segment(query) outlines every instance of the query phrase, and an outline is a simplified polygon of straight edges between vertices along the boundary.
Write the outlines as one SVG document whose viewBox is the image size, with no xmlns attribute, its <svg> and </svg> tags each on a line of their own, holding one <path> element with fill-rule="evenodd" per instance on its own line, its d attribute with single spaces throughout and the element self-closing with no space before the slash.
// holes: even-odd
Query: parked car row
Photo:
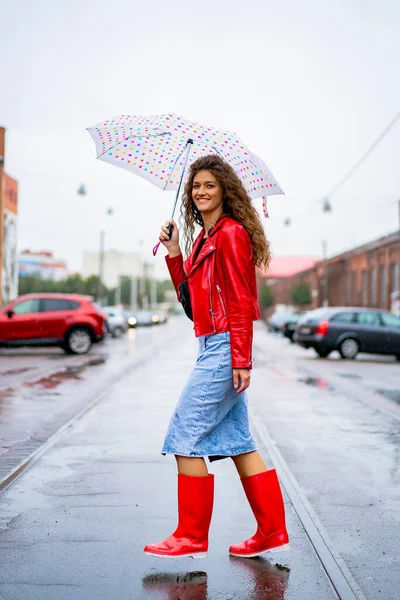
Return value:
<svg viewBox="0 0 400 600">
<path fill-rule="evenodd" d="M 393 355 L 400 361 L 400 318 L 387 311 L 376 309 L 353 307 L 327 307 L 313 310 L 301 315 L 296 314 L 288 315 L 282 321 L 280 331 L 296 343 L 305 348 L 313 348 L 321 358 L 327 358 L 332 351 L 337 350 L 344 359 L 354 359 L 359 352 L 367 353 Z"/>
<path fill-rule="evenodd" d="M 101 341 L 107 332 L 113 337 L 119 337 L 131 327 L 160 324 L 167 321 L 168 315 L 166 311 L 153 312 L 149 311 L 140 311 L 134 314 L 126 313 L 121 306 L 110 306 L 102 307 L 94 301 L 92 297 L 75 294 L 39 293 L 22 296 L 8 305 L 0 311 L 0 347 L 37 346 L 59 346 L 68 354 L 86 354 L 91 348 L 93 343 Z"/>
</svg>

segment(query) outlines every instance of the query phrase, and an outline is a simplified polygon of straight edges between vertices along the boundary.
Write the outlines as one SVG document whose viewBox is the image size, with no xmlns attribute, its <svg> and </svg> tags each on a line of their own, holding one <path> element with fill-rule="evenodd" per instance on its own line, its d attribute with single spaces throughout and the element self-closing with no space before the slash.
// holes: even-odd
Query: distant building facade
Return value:
<svg viewBox="0 0 400 600">
<path fill-rule="evenodd" d="M 138 278 L 143 276 L 143 264 L 139 253 L 131 252 L 123 252 L 115 250 L 108 250 L 104 252 L 103 271 L 103 275 L 102 279 L 105 286 L 111 290 L 118 287 L 120 277 L 123 276 Z M 99 275 L 100 265 L 100 253 L 96 251 L 85 251 L 83 257 L 82 276 L 86 278 L 92 275 Z"/>
<path fill-rule="evenodd" d="M 304 309 L 312 309 L 322 306 L 325 299 L 330 306 L 361 306 L 386 309 L 398 312 L 396 304 L 400 299 L 399 279 L 400 275 L 400 233 L 393 233 L 323 261 L 316 261 L 314 265 L 290 275 L 279 278 L 275 277 L 273 272 L 258 274 L 262 286 L 268 279 L 276 304 L 293 305 L 291 297 L 293 288 L 301 282 L 309 283 L 313 302 Z"/>
<path fill-rule="evenodd" d="M 4 170 L 5 156 L 5 131 L 4 127 L 0 127 L 0 305 L 6 304 L 15 299 L 18 295 L 18 271 L 17 248 L 17 224 L 18 202 L 18 182 L 6 174 Z"/>
<path fill-rule="evenodd" d="M 19 277 L 29 276 L 35 276 L 45 280 L 56 281 L 64 280 L 68 278 L 68 269 L 66 261 L 55 258 L 52 252 L 48 251 L 38 251 L 24 250 L 20 255 L 18 261 L 18 271 Z"/>
</svg>

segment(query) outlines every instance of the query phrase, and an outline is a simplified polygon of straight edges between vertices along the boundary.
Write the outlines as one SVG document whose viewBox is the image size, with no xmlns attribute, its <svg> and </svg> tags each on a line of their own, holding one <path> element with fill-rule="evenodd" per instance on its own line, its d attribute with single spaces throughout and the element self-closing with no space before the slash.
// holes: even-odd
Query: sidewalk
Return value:
<svg viewBox="0 0 400 600">
<path fill-rule="evenodd" d="M 159 540 L 171 533 L 176 523 L 176 482 L 174 458 L 160 456 L 160 448 L 170 415 L 195 360 L 197 344 L 190 336 L 190 323 L 182 326 L 182 341 L 163 347 L 153 362 L 148 361 L 115 385 L 103 401 L 87 414 L 0 497 L 0 511 L 3 528 L 0 532 L 0 600 L 126 600 L 147 598 L 213 600 L 330 600 L 336 597 L 291 507 L 287 503 L 287 517 L 292 549 L 289 553 L 271 553 L 267 559 L 245 560 L 228 558 L 227 550 L 231 542 L 240 541 L 254 532 L 255 525 L 233 465 L 229 460 L 214 464 L 212 469 L 216 476 L 215 510 L 211 530 L 209 558 L 203 561 L 157 559 L 143 555 L 142 549 L 145 543 Z M 263 398 L 264 388 L 262 383 L 253 387 L 252 394 Z"/>
</svg>

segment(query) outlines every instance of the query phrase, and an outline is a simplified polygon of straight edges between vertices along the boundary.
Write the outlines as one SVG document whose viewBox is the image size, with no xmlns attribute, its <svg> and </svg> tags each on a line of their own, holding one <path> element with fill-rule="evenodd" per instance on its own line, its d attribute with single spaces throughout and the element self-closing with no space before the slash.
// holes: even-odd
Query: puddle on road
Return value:
<svg viewBox="0 0 400 600">
<path fill-rule="evenodd" d="M 14 384 L 10 384 L 9 387 L 0 391 L 0 403 L 5 400 L 15 395 L 18 388 L 22 389 L 26 388 L 34 390 L 51 390 L 53 395 L 60 395 L 56 392 L 52 391 L 65 381 L 77 381 L 82 379 L 81 374 L 87 367 L 98 366 L 106 362 L 106 357 L 102 356 L 93 356 L 84 363 L 80 365 L 74 365 L 68 366 L 59 371 L 32 381 L 24 381 Z M 20 372 L 29 370 L 32 368 L 17 369 Z"/>
<path fill-rule="evenodd" d="M 358 374 L 337 372 L 336 375 L 338 375 L 338 376 L 350 379 L 361 379 L 363 378 L 359 375 Z"/>
<path fill-rule="evenodd" d="M 19 374 L 32 370 L 32 367 L 25 367 L 21 368 L 15 369 L 10 369 L 1 373 L 2 376 L 7 375 L 14 375 Z"/>
<path fill-rule="evenodd" d="M 316 377 L 309 376 L 305 377 L 301 377 L 297 379 L 301 383 L 327 391 L 334 391 L 334 390 L 333 386 L 329 384 L 326 380 Z"/>
<path fill-rule="evenodd" d="M 248 559 L 237 557 L 229 557 L 230 567 L 227 573 L 214 582 L 214 586 L 218 592 L 218 598 L 222 592 L 224 598 L 237 598 L 235 592 L 240 589 L 240 596 L 249 600 L 284 600 L 289 581 L 290 570 L 288 566 L 279 564 L 273 565 L 261 557 L 257 557 L 253 559 Z M 155 571 L 146 575 L 142 579 L 142 588 L 145 593 L 159 593 L 161 598 L 181 598 L 197 600 L 205 600 L 209 598 L 208 591 L 208 574 L 204 571 L 192 571 L 184 573 L 163 571 L 159 571 Z"/>
<path fill-rule="evenodd" d="M 80 373 L 83 371 L 84 367 L 68 367 L 65 371 L 61 371 L 39 379 L 32 382 L 24 382 L 22 386 L 30 388 L 35 388 L 40 387 L 48 390 L 53 389 L 59 385 L 66 380 L 81 380 Z"/>
<path fill-rule="evenodd" d="M 105 362 L 105 358 L 100 356 L 98 357 L 93 357 L 81 365 L 68 366 L 61 371 L 54 373 L 31 382 L 24 382 L 22 386 L 30 388 L 40 388 L 48 390 L 52 390 L 65 381 L 78 380 L 82 380 L 81 374 L 87 367 L 100 365 Z"/>
<path fill-rule="evenodd" d="M 390 389 L 377 389 L 374 391 L 393 401 L 400 403 L 400 390 Z"/>
</svg>

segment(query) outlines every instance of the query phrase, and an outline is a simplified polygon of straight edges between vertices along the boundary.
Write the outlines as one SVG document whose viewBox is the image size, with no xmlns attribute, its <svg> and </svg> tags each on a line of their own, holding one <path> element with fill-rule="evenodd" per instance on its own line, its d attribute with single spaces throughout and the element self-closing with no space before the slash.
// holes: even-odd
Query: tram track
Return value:
<svg viewBox="0 0 400 600">
<path fill-rule="evenodd" d="M 305 378 L 310 377 L 315 378 L 321 382 L 325 382 L 338 392 L 344 393 L 349 397 L 373 409 L 400 423 L 400 405 L 384 397 L 378 393 L 371 391 L 348 379 L 344 379 L 336 374 L 329 373 L 323 364 L 324 360 L 318 360 L 318 366 L 311 363 L 306 365 L 302 364 L 298 365 L 290 371 L 287 369 L 281 369 L 280 364 L 284 364 L 288 357 L 285 353 L 273 350 L 265 344 L 261 344 L 259 340 L 254 344 L 254 348 L 260 357 L 256 364 L 263 364 L 263 356 L 267 353 L 270 358 L 276 359 L 275 370 L 280 370 L 283 376 L 287 377 L 289 375 L 301 382 Z"/>
<path fill-rule="evenodd" d="M 138 368 L 154 358 L 161 349 L 162 345 L 166 343 L 166 339 L 162 338 L 152 345 L 140 356 L 136 356 L 123 360 L 123 365 L 110 376 L 102 391 L 90 399 L 84 399 L 82 408 L 78 408 L 75 414 L 66 420 L 43 441 L 39 443 L 9 470 L 6 475 L 0 477 L 0 495 L 19 477 L 57 443 L 68 430 L 101 402 L 109 394 L 113 387 L 133 370 Z M 78 360 L 70 361 L 66 364 L 51 368 L 39 370 L 29 376 L 18 378 L 0 387 L 0 391 L 12 391 L 23 385 L 30 385 L 60 373 L 79 368 L 84 368 L 101 357 L 98 355 L 85 355 L 86 361 Z M 168 344 L 181 336 L 179 332 L 167 337 Z"/>
<path fill-rule="evenodd" d="M 350 572 L 342 558 L 334 551 L 333 544 L 315 512 L 303 493 L 294 475 L 280 451 L 277 444 L 271 435 L 259 411 L 250 405 L 249 411 L 251 424 L 261 444 L 269 455 L 273 464 L 277 471 L 284 490 L 319 561 L 329 580 L 338 600 L 367 600 L 360 587 Z"/>
</svg>

